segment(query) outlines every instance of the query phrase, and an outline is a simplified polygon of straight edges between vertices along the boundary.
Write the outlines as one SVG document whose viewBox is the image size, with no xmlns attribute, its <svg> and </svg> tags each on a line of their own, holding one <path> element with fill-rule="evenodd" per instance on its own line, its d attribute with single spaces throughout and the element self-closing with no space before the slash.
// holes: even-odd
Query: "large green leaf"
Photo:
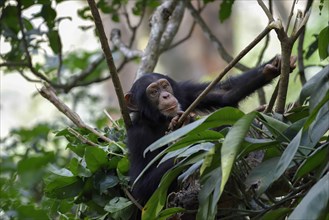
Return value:
<svg viewBox="0 0 329 220">
<path fill-rule="evenodd" d="M 161 179 L 159 186 L 148 201 L 144 207 L 143 211 L 142 212 L 142 219 L 145 220 L 153 220 L 158 218 L 159 214 L 163 208 L 165 204 L 167 196 L 167 192 L 169 187 L 173 181 L 182 171 L 187 166 L 193 165 L 194 164 L 201 160 L 204 156 L 205 155 L 202 154 L 187 158 L 178 163 L 175 167 L 168 171 L 166 173 Z"/>
<path fill-rule="evenodd" d="M 163 146 L 168 144 L 174 141 L 190 132 L 190 134 L 196 134 L 210 128 L 215 128 L 224 125 L 230 125 L 236 122 L 240 118 L 245 114 L 239 110 L 235 108 L 229 107 L 224 108 L 220 109 L 206 117 L 205 117 L 179 129 L 161 138 L 149 146 L 144 152 L 145 155 L 149 151 L 153 151 L 162 147 Z M 135 180 L 133 184 L 138 181 L 145 172 L 151 166 L 163 156 L 166 152 L 166 150 L 160 153 L 151 161 L 149 163 L 139 175 Z"/>
<path fill-rule="evenodd" d="M 211 164 L 207 165 L 204 172 L 203 171 L 200 178 L 201 188 L 199 195 L 199 206 L 196 219 L 199 220 L 210 220 L 215 218 L 217 211 L 217 203 L 220 197 L 220 183 L 222 179 L 221 165 L 220 154 L 220 150 L 215 148 L 214 152 L 209 152 L 208 157 L 212 158 L 208 160 Z"/>
<path fill-rule="evenodd" d="M 291 141 L 284 151 L 275 169 L 274 180 L 277 180 L 285 171 L 289 166 L 295 155 L 300 145 L 301 138 L 303 133 L 303 130 L 300 130 L 293 140 Z"/>
<path fill-rule="evenodd" d="M 196 133 L 201 132 L 207 129 L 219 127 L 225 125 L 231 125 L 244 115 L 241 111 L 235 108 L 230 107 L 226 107 L 220 109 L 209 115 L 205 117 L 187 125 L 163 137 L 155 142 L 145 149 L 144 154 L 145 154 L 149 151 L 153 151 L 158 149 L 165 145 L 166 145 L 174 141 L 190 132 Z"/>
<path fill-rule="evenodd" d="M 223 191 L 230 174 L 237 155 L 239 154 L 240 150 L 240 148 L 247 133 L 252 122 L 256 116 L 256 112 L 252 112 L 244 116 L 236 122 L 226 136 L 223 143 L 221 150 L 221 156 L 222 174 L 222 178 L 220 190 L 222 193 Z"/>
<path fill-rule="evenodd" d="M 291 209 L 289 208 L 279 208 L 277 209 L 268 211 L 265 215 L 263 215 L 261 219 L 264 220 L 284 220 L 286 216 L 290 211 L 291 213 Z"/>
<path fill-rule="evenodd" d="M 183 169 L 185 167 L 181 166 L 173 169 L 167 172 L 162 178 L 159 186 L 155 192 L 153 194 L 144 207 L 142 213 L 142 219 L 145 220 L 152 220 L 156 219 L 158 215 L 163 208 L 165 204 L 167 195 L 167 191 L 172 182 L 179 174 Z"/>
<path fill-rule="evenodd" d="M 322 60 L 327 58 L 329 55 L 329 26 L 328 26 L 323 29 L 322 29 L 320 33 L 319 32 L 318 47 L 319 55 Z"/>
<path fill-rule="evenodd" d="M 306 159 L 299 167 L 294 176 L 294 180 L 299 179 L 311 172 L 318 167 L 324 164 L 328 160 L 329 156 L 329 143 L 325 143 L 315 151 L 309 156 Z"/>
<path fill-rule="evenodd" d="M 327 93 L 329 89 L 329 79 L 328 81 L 329 75 L 329 65 L 328 65 L 315 75 L 309 80 L 306 83 L 303 87 L 299 98 L 300 103 L 304 103 L 308 96 L 310 99 L 309 106 L 311 111 L 317 106 L 319 102 L 323 100 L 324 97 Z"/>
<path fill-rule="evenodd" d="M 329 204 L 329 173 L 328 173 L 322 177 L 310 190 L 304 197 L 291 214 L 288 219 L 289 220 L 302 219 L 319 219 L 319 215 L 320 217 L 324 212 L 328 212 L 327 208 Z"/>
<path fill-rule="evenodd" d="M 235 0 L 223 0 L 220 6 L 219 14 L 219 18 L 221 22 L 222 22 L 229 18 L 232 12 L 232 7 Z"/>
<path fill-rule="evenodd" d="M 97 147 L 87 147 L 85 153 L 85 158 L 88 170 L 89 168 L 91 172 L 94 172 L 100 168 L 108 163 L 107 153 L 102 149 Z"/>
<path fill-rule="evenodd" d="M 280 158 L 276 157 L 268 160 L 264 161 L 250 172 L 245 182 L 246 187 L 248 190 L 251 186 L 252 187 L 254 188 L 258 196 L 259 196 L 275 181 L 274 176 L 275 172 L 274 174 L 273 166 L 274 168 L 277 164 Z"/>
</svg>

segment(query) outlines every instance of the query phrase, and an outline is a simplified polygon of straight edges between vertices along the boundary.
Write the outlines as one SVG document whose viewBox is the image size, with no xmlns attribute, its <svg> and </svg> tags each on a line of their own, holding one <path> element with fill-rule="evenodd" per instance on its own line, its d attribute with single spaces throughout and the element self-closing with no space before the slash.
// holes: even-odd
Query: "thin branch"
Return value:
<svg viewBox="0 0 329 220">
<path fill-rule="evenodd" d="M 263 10 L 266 15 L 268 18 L 269 22 L 273 22 L 274 20 L 273 16 L 271 12 L 266 6 L 262 0 L 257 0 L 258 3 Z"/>
<path fill-rule="evenodd" d="M 219 40 L 212 32 L 200 15 L 200 14 L 193 6 L 189 0 L 185 0 L 186 6 L 189 10 L 191 14 L 194 19 L 199 25 L 202 28 L 203 32 L 216 47 L 217 50 L 221 57 L 228 63 L 232 61 L 233 60 L 232 56 L 228 54 L 228 53 L 221 42 Z M 238 63 L 234 66 L 238 69 L 243 70 L 241 71 L 246 71 L 250 69 L 246 66 L 240 63 Z"/>
<path fill-rule="evenodd" d="M 306 82 L 305 73 L 304 58 L 303 54 L 304 54 L 303 48 L 305 33 L 305 28 L 307 27 L 304 27 L 299 37 L 298 43 L 297 56 L 298 61 L 298 65 L 300 80 L 303 86 Z"/>
<path fill-rule="evenodd" d="M 67 129 L 69 133 L 70 133 L 80 140 L 81 140 L 82 143 L 87 144 L 92 146 L 96 146 L 94 147 L 98 146 L 97 144 L 89 140 L 73 129 L 69 127 Z"/>
<path fill-rule="evenodd" d="M 119 29 L 113 29 L 111 32 L 110 40 L 112 41 L 113 45 L 121 51 L 125 57 L 125 58 L 132 59 L 140 57 L 143 55 L 143 52 L 139 50 L 133 50 L 124 44 L 121 39 L 121 33 Z"/>
<path fill-rule="evenodd" d="M 42 81 L 41 80 L 33 79 L 24 74 L 22 70 L 19 70 L 19 72 L 23 78 L 30 82 L 37 83 L 41 83 Z"/>
<path fill-rule="evenodd" d="M 292 17 L 294 13 L 293 14 L 296 3 L 297 0 L 294 0 L 292 4 L 291 10 L 289 15 L 288 20 L 285 31 L 286 31 L 287 34 L 288 32 L 288 31 Z"/>
<path fill-rule="evenodd" d="M 264 113 L 267 113 L 272 112 L 274 106 L 278 93 L 279 88 L 280 80 L 279 80 L 275 88 L 268 104 L 266 107 L 266 110 L 265 108 Z"/>
<path fill-rule="evenodd" d="M 9 62 L 0 63 L 0 67 L 28 67 L 29 65 L 28 63 L 22 62 L 13 62 L 9 61 Z"/>
<path fill-rule="evenodd" d="M 94 0 L 88 0 L 88 3 L 90 7 L 94 20 L 97 31 L 98 31 L 99 37 L 103 51 L 104 52 L 108 67 L 109 68 L 113 83 L 119 103 L 122 116 L 124 120 L 127 130 L 131 125 L 131 121 L 125 101 L 123 92 L 119 78 L 117 72 L 113 59 L 112 55 L 105 32 L 103 26 L 100 15 L 97 8 L 96 4 Z"/>
<path fill-rule="evenodd" d="M 33 66 L 32 59 L 28 49 L 28 43 L 27 41 L 23 23 L 22 16 L 22 9 L 21 0 L 17 0 L 17 15 L 19 23 L 20 30 L 22 35 L 22 40 L 23 46 L 25 53 L 28 67 L 34 75 L 47 82 L 47 83 L 51 83 L 51 81 L 45 76 L 36 70 Z"/>
<path fill-rule="evenodd" d="M 143 210 L 143 206 L 140 205 L 130 192 L 127 188 L 123 187 L 123 189 L 128 198 L 134 203 L 137 208 L 141 211 Z"/>
<path fill-rule="evenodd" d="M 295 34 L 292 35 L 291 38 L 292 41 L 295 42 L 301 33 L 303 29 L 304 26 L 306 26 L 306 22 L 307 23 L 311 13 L 311 8 L 309 8 L 309 9 L 305 14 L 303 19 L 298 29 L 295 33 Z"/>
<path fill-rule="evenodd" d="M 62 49 L 62 45 L 59 33 L 57 34 L 58 38 L 57 40 L 58 40 L 59 51 L 58 54 L 59 63 L 57 69 L 58 67 L 57 72 L 57 80 L 60 85 L 61 83 L 61 75 L 63 74 L 61 74 L 63 62 Z"/>
<path fill-rule="evenodd" d="M 80 83 L 87 77 L 91 74 L 92 74 L 95 69 L 103 62 L 105 58 L 103 54 L 90 63 L 88 67 L 80 72 L 80 73 L 72 77 L 71 76 L 70 82 L 65 85 L 65 84 L 59 88 L 63 88 L 64 92 L 67 93 L 73 88 L 76 87 L 80 86 Z M 92 82 L 96 82 L 96 79 L 95 81 Z M 91 84 L 90 82 L 88 85 Z"/>
<path fill-rule="evenodd" d="M 119 125 L 118 125 L 108 112 L 104 109 L 103 111 L 110 121 L 111 121 L 115 128 L 120 129 Z"/>
<path fill-rule="evenodd" d="M 230 69 L 234 67 L 238 62 L 240 60 L 255 46 L 276 26 L 276 24 L 271 24 L 274 22 L 272 22 L 245 48 L 228 64 L 216 78 L 216 79 L 211 82 L 206 88 L 187 109 L 180 118 L 177 124 L 180 125 L 183 123 L 186 118 L 194 109 L 200 102 L 212 89 L 225 75 Z"/>
<path fill-rule="evenodd" d="M 154 70 L 160 54 L 160 49 L 159 44 L 160 46 L 161 39 L 166 27 L 166 25 L 174 9 L 178 2 L 178 0 L 170 0 L 165 2 L 158 7 L 152 16 L 150 23 L 151 29 L 149 40 L 141 60 L 141 63 L 137 71 L 136 79 L 140 78 L 143 74 L 151 72 Z"/>
<path fill-rule="evenodd" d="M 70 119 L 77 127 L 86 129 L 96 135 L 103 140 L 110 143 L 114 142 L 99 132 L 83 122 L 80 117 L 77 113 L 73 111 L 58 98 L 55 93 L 54 90 L 49 84 L 45 83 L 43 87 L 39 90 L 39 93 L 45 98 L 51 102 L 56 108 Z"/>
</svg>

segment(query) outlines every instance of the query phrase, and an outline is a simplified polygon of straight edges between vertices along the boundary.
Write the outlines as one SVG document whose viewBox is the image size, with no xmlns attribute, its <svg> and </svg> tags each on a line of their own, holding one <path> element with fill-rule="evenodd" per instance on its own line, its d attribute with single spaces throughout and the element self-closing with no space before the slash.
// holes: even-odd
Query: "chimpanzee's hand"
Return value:
<svg viewBox="0 0 329 220">
<path fill-rule="evenodd" d="M 178 122 L 180 118 L 183 114 L 185 112 L 181 111 L 178 111 L 176 116 L 172 118 L 172 119 L 168 127 L 168 130 L 171 131 L 172 131 L 178 128 L 179 125 L 178 124 Z M 181 127 L 182 127 L 190 123 L 191 119 L 191 117 L 192 116 L 188 115 L 182 124 Z"/>
<path fill-rule="evenodd" d="M 279 55 L 273 59 L 271 63 L 269 63 L 264 66 L 263 73 L 269 81 L 270 80 L 271 80 L 277 76 L 280 75 L 281 61 L 281 56 Z M 296 60 L 298 59 L 294 56 L 291 56 L 290 59 L 290 72 L 291 72 L 295 69 L 296 65 Z"/>
</svg>

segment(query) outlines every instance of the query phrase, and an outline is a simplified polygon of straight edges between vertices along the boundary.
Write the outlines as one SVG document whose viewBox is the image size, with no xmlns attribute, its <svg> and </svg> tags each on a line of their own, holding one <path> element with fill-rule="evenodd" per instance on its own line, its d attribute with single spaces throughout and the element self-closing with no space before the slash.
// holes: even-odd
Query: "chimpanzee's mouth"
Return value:
<svg viewBox="0 0 329 220">
<path fill-rule="evenodd" d="M 173 105 L 168 108 L 163 110 L 164 111 L 169 111 L 174 110 L 177 106 L 178 105 Z"/>
</svg>

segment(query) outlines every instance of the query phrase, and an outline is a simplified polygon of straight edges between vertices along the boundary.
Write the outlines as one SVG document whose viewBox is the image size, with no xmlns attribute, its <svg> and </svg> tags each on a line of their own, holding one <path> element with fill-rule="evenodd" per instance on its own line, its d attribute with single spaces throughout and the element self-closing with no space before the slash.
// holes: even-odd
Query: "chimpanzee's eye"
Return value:
<svg viewBox="0 0 329 220">
<path fill-rule="evenodd" d="M 153 89 L 152 91 L 151 89 L 151 96 L 155 97 L 156 95 L 157 97 L 158 91 L 157 89 Z"/>
</svg>

